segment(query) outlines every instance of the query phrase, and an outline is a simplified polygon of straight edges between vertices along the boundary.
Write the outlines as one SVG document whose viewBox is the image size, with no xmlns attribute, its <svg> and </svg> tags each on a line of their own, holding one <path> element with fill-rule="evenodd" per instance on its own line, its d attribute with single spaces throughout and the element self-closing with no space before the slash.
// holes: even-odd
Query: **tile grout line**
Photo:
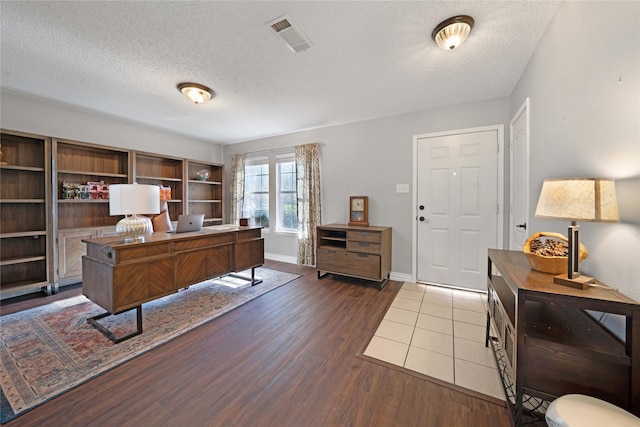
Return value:
<svg viewBox="0 0 640 427">
<path fill-rule="evenodd" d="M 411 344 L 416 331 L 417 323 L 419 316 L 421 312 L 420 311 L 422 307 L 422 302 L 424 301 L 424 297 L 425 293 L 423 288 L 423 290 L 422 297 L 420 301 L 420 306 L 418 310 L 416 318 L 414 322 L 413 329 L 407 350 L 407 352 L 404 359 L 402 367 L 406 369 L 406 365 L 408 357 L 409 352 L 411 349 Z"/>
<path fill-rule="evenodd" d="M 455 340 L 455 324 L 454 315 L 453 298 L 453 294 L 452 297 L 451 310 L 452 338 L 453 356 L 452 360 L 453 366 L 453 384 L 457 384 L 456 377 L 456 361 Z"/>
<path fill-rule="evenodd" d="M 386 319 L 390 322 L 407 326 L 412 328 L 411 335 L 403 363 L 401 366 L 405 368 L 407 363 L 409 351 L 413 348 L 420 348 L 412 344 L 415 337 L 418 320 L 421 314 L 427 316 L 441 317 L 431 313 L 425 313 L 421 312 L 423 303 L 445 306 L 445 305 L 430 301 L 426 301 L 428 285 L 422 289 L 420 305 L 412 325 Z M 453 294 L 450 303 L 446 305 L 450 310 L 450 316 L 449 320 L 451 327 L 452 351 L 453 384 L 457 384 L 456 367 L 456 360 L 459 360 L 456 356 L 456 338 L 454 313 L 456 309 L 471 313 L 482 313 L 475 310 L 470 310 L 466 308 L 454 307 Z M 463 361 L 479 367 L 497 371 L 496 367 L 490 367 L 478 362 L 464 359 L 459 359 Z M 461 320 L 458 323 L 479 327 L 485 326 Z M 458 337 L 458 339 L 475 343 L 478 341 L 464 337 Z M 486 302 L 481 297 L 482 306 L 486 314 Z M 443 334 L 443 332 L 428 330 L 426 331 Z M 406 311 L 414 311 L 396 307 L 395 308 Z M 426 350 L 431 352 L 440 353 L 433 350 Z M 399 343 L 403 344 L 399 341 L 391 340 Z M 402 298 L 408 300 L 412 298 Z"/>
</svg>

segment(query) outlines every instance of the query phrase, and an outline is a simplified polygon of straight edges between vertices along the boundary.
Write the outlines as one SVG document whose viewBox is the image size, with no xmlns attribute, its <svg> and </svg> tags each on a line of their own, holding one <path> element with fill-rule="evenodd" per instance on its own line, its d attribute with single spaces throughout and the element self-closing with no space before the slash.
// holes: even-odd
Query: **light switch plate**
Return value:
<svg viewBox="0 0 640 427">
<path fill-rule="evenodd" d="M 397 184 L 396 187 L 396 192 L 399 193 L 408 193 L 409 191 L 409 184 Z"/>
</svg>

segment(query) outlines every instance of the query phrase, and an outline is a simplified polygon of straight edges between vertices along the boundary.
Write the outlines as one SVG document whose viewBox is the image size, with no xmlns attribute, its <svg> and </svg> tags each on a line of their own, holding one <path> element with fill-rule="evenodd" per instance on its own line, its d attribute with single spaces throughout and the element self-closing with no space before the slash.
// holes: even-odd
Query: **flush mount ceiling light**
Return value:
<svg viewBox="0 0 640 427">
<path fill-rule="evenodd" d="M 474 20 L 471 16 L 461 15 L 447 19 L 436 26 L 432 33 L 432 37 L 438 46 L 446 50 L 452 50 L 458 47 L 465 41 L 474 25 Z"/>
<path fill-rule="evenodd" d="M 215 95 L 214 91 L 207 87 L 203 85 L 195 83 L 190 83 L 187 82 L 178 84 L 177 88 L 185 97 L 196 104 L 205 103 L 211 100 Z"/>
</svg>

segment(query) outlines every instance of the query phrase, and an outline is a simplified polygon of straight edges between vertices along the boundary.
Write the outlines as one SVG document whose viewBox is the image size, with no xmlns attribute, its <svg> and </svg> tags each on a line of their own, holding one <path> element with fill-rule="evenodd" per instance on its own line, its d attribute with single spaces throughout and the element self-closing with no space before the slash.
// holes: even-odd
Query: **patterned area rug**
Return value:
<svg viewBox="0 0 640 427">
<path fill-rule="evenodd" d="M 229 276 L 197 284 L 179 292 L 142 305 L 143 333 L 128 340 L 115 344 L 86 322 L 86 318 L 102 313 L 103 309 L 82 296 L 74 297 L 29 310 L 0 317 L 1 418 L 0 422 L 4 423 L 29 410 L 119 365 L 237 307 L 295 279 L 298 275 L 257 267 L 255 276 L 264 282 L 252 287 L 247 282 Z M 119 336 L 135 330 L 135 309 L 125 313 L 101 319 L 100 322 Z"/>
</svg>

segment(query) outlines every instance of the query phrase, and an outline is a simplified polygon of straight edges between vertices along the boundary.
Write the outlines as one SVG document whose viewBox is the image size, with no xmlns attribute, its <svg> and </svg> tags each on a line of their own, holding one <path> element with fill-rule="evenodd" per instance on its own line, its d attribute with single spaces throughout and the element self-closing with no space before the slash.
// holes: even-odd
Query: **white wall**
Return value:
<svg viewBox="0 0 640 427">
<path fill-rule="evenodd" d="M 78 141 L 137 150 L 196 160 L 219 163 L 223 163 L 222 149 L 220 145 L 174 134 L 97 114 L 82 111 L 59 104 L 54 104 L 28 97 L 21 96 L 14 93 L 2 92 L 0 99 L 0 126 L 4 129 L 26 132 Z"/>
<path fill-rule="evenodd" d="M 350 195 L 367 195 L 369 199 L 369 221 L 371 225 L 391 226 L 393 245 L 392 272 L 410 276 L 412 271 L 412 226 L 415 216 L 412 200 L 413 186 L 412 155 L 414 135 L 457 129 L 502 124 L 508 129 L 509 115 L 509 98 L 506 97 L 392 117 L 318 129 L 243 143 L 223 146 L 227 166 L 230 154 L 259 150 L 280 148 L 316 142 L 322 143 L 321 158 L 323 223 L 348 223 L 348 203 Z M 296 258 L 295 236 L 265 234 L 266 252 Z M 410 193 L 396 193 L 396 184 L 410 184 Z"/>
<path fill-rule="evenodd" d="M 640 2 L 587 2 L 564 2 L 554 18 L 511 96 L 511 114 L 515 113 L 527 96 L 531 97 L 530 233 L 543 230 L 567 233 L 568 221 L 537 219 L 534 214 L 543 179 L 554 177 L 607 177 L 616 179 L 621 218 L 620 224 L 580 223 L 580 237 L 590 255 L 581 265 L 582 271 L 616 288 L 635 300 L 640 299 Z"/>
</svg>

